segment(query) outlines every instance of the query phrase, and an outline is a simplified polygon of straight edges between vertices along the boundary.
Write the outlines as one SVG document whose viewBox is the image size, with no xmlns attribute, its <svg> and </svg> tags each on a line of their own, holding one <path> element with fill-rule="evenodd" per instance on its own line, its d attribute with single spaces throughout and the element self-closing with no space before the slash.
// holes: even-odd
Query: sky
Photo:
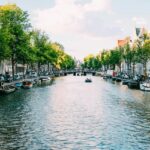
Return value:
<svg viewBox="0 0 150 150">
<path fill-rule="evenodd" d="M 24 10 L 30 14 L 30 19 L 33 27 L 41 30 L 45 32 L 49 35 L 51 41 L 56 41 L 60 43 L 65 47 L 65 51 L 69 54 L 78 59 L 82 59 L 89 54 L 97 54 L 104 49 L 112 49 L 117 46 L 117 39 L 123 39 L 128 36 L 133 36 L 135 27 L 144 27 L 150 30 L 150 0 L 36 0 L 0 0 L 0 5 L 11 3 L 15 3 Z"/>
</svg>

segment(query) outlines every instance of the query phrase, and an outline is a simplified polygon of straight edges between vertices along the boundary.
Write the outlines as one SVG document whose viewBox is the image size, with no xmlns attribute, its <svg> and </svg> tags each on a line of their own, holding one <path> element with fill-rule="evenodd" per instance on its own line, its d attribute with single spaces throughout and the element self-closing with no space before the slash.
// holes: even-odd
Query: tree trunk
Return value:
<svg viewBox="0 0 150 150">
<path fill-rule="evenodd" d="M 148 63 L 144 62 L 143 65 L 144 69 L 143 67 L 144 71 L 144 75 L 146 79 L 147 76 L 147 68 L 146 64 Z"/>
<path fill-rule="evenodd" d="M 128 74 L 131 75 L 131 61 L 129 64 L 129 69 Z"/>
<path fill-rule="evenodd" d="M 40 73 L 40 62 L 38 62 L 38 76 Z"/>
<path fill-rule="evenodd" d="M 29 64 L 27 64 L 27 70 L 29 70 Z"/>
<path fill-rule="evenodd" d="M 127 74 L 130 75 L 131 73 L 131 62 L 127 62 L 126 65 L 127 63 Z"/>
<path fill-rule="evenodd" d="M 127 68 L 126 72 L 127 70 L 127 74 L 129 74 L 129 63 L 126 63 Z"/>
<path fill-rule="evenodd" d="M 121 63 L 118 65 L 119 69 L 120 74 L 122 70 L 121 69 Z"/>
<path fill-rule="evenodd" d="M 16 75 L 18 72 L 17 67 L 17 63 L 15 63 L 15 71 L 14 69 Z"/>
<path fill-rule="evenodd" d="M 135 76 L 135 61 L 133 64 L 133 76 Z"/>
<path fill-rule="evenodd" d="M 12 75 L 14 81 L 15 68 L 15 64 L 14 55 L 12 53 L 12 59 L 11 57 L 12 65 Z"/>
<path fill-rule="evenodd" d="M 113 70 L 115 70 L 115 64 L 113 64 Z"/>
<path fill-rule="evenodd" d="M 30 64 L 30 69 L 33 70 L 33 63 Z"/>
<path fill-rule="evenodd" d="M 25 80 L 25 63 L 23 61 L 23 77 Z"/>
<path fill-rule="evenodd" d="M 48 74 L 50 71 L 50 65 L 48 61 Z"/>
</svg>

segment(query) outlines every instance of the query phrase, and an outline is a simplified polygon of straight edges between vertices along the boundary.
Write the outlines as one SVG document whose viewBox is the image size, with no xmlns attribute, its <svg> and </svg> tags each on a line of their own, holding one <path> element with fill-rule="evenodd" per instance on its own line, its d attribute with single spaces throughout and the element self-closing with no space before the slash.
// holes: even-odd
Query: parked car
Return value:
<svg viewBox="0 0 150 150">
<path fill-rule="evenodd" d="M 20 80 L 21 78 L 22 77 L 18 74 L 15 74 L 14 76 L 14 80 Z"/>
<path fill-rule="evenodd" d="M 13 79 L 12 75 L 6 74 L 5 79 L 6 82 L 12 82 L 13 80 Z"/>
<path fill-rule="evenodd" d="M 37 77 L 37 73 L 32 71 L 32 72 L 29 73 L 29 76 L 35 78 L 33 77 Z"/>
<path fill-rule="evenodd" d="M 4 82 L 5 80 L 4 75 L 0 74 L 0 82 Z"/>
</svg>

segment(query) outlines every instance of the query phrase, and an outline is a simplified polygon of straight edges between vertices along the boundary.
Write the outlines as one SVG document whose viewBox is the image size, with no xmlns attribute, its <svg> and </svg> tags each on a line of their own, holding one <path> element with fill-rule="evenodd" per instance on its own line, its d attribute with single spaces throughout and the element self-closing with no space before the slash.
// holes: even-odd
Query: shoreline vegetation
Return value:
<svg viewBox="0 0 150 150">
<path fill-rule="evenodd" d="M 63 46 L 59 43 L 51 41 L 46 33 L 39 30 L 33 28 L 30 22 L 28 12 L 24 11 L 16 5 L 14 4 L 6 4 L 8 5 L 4 5 L 0 6 L 0 63 L 6 60 L 11 62 L 12 68 L 12 75 L 14 80 L 14 76 L 16 73 L 16 68 L 15 68 L 17 64 L 22 64 L 23 66 L 27 65 L 27 68 L 31 68 L 31 70 L 35 68 L 36 65 L 37 69 L 37 73 L 41 72 L 40 71 L 40 67 L 43 65 L 46 65 L 49 71 L 50 66 L 54 67 L 53 68 L 53 69 L 58 70 L 63 69 L 61 70 L 73 69 L 75 66 L 75 59 L 71 56 L 66 53 Z"/>
<path fill-rule="evenodd" d="M 47 71 L 50 72 L 50 65 L 55 70 L 69 70 L 77 68 L 76 59 L 66 53 L 63 46 L 59 43 L 51 41 L 46 33 L 39 30 L 33 28 L 30 22 L 28 13 L 20 8 L 14 4 L 8 4 L 0 6 L 0 62 L 7 60 L 11 62 L 13 80 L 16 73 L 16 68 L 15 68 L 17 64 L 21 64 L 32 70 L 36 68 L 36 72 L 39 74 L 41 70 L 41 66 L 43 65 L 47 66 Z M 97 71 L 101 71 L 114 70 L 117 68 L 117 74 L 122 72 L 127 74 L 131 76 L 136 76 L 135 67 L 138 62 L 143 66 L 142 74 L 146 79 L 148 76 L 147 64 L 150 58 L 150 35 L 147 31 L 142 34 L 134 41 L 129 40 L 123 45 L 117 47 L 110 50 L 105 50 L 105 49 L 95 56 L 91 54 L 84 58 L 83 63 L 79 64 L 79 68 L 85 69 L 89 69 Z M 126 67 L 126 72 L 121 68 L 123 63 Z M 25 73 L 25 69 L 23 72 Z"/>
<path fill-rule="evenodd" d="M 130 40 L 128 41 L 126 41 L 126 43 L 113 49 L 107 50 L 105 50 L 105 49 L 95 56 L 91 54 L 89 55 L 84 58 L 84 62 L 82 65 L 83 68 L 93 68 L 93 69 L 102 71 L 106 72 L 109 70 L 117 70 L 117 72 L 118 74 L 123 73 L 133 77 L 138 74 L 137 73 L 135 69 L 137 63 L 142 65 L 142 67 L 141 71 L 139 75 L 143 75 L 145 78 L 146 79 L 150 74 L 150 67 L 148 70 L 148 65 L 150 58 L 150 34 L 146 32 L 139 37 L 135 40 L 131 42 Z M 122 67 L 123 65 L 124 67 L 124 68 Z"/>
</svg>

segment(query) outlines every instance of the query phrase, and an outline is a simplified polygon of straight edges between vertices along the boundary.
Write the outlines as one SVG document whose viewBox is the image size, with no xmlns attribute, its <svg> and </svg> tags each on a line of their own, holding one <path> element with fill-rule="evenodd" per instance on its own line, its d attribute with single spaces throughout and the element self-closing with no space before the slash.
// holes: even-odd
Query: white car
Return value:
<svg viewBox="0 0 150 150">
<path fill-rule="evenodd" d="M 5 76 L 0 75 L 0 82 L 5 80 L 4 77 Z"/>
<path fill-rule="evenodd" d="M 22 77 L 18 74 L 15 74 L 14 77 L 15 80 L 20 80 L 21 78 Z"/>
<path fill-rule="evenodd" d="M 30 77 L 37 77 L 37 73 L 35 72 L 30 72 Z"/>
</svg>

